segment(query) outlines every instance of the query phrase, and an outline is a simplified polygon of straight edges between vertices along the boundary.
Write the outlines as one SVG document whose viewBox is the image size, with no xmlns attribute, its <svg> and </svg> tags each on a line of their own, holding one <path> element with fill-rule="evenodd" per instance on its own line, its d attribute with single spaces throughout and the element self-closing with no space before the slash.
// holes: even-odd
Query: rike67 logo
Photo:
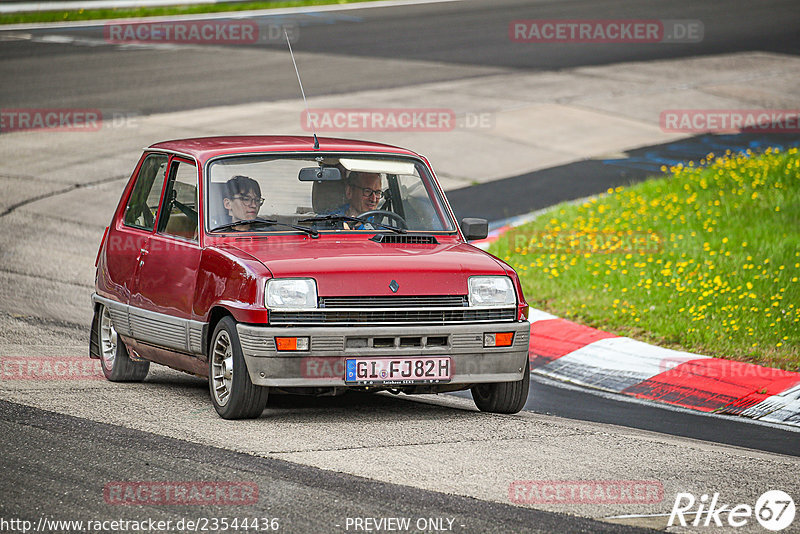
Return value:
<svg viewBox="0 0 800 534">
<path fill-rule="evenodd" d="M 720 501 L 720 493 L 702 494 L 698 500 L 692 493 L 677 493 L 667 526 L 720 527 L 726 526 L 735 527 L 741 527 L 750 523 L 754 517 L 764 529 L 776 532 L 784 529 L 791 525 L 795 517 L 796 508 L 793 499 L 785 492 L 778 490 L 770 490 L 761 495 L 757 500 L 754 507 L 748 504 L 741 504 L 731 505 Z"/>
</svg>

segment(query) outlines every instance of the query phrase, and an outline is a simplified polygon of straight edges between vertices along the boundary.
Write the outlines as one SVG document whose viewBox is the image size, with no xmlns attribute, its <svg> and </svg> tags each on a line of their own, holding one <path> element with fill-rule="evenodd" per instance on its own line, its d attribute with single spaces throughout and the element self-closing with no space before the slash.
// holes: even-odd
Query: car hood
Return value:
<svg viewBox="0 0 800 534">
<path fill-rule="evenodd" d="M 490 255 L 466 243 L 453 243 L 433 245 L 405 245 L 377 243 L 371 240 L 335 239 L 322 237 L 318 239 L 293 240 L 289 241 L 266 239 L 241 240 L 229 244 L 262 262 L 275 278 L 290 277 L 308 277 L 316 280 L 320 296 L 452 295 L 464 295 L 468 294 L 467 279 L 474 275 L 506 275 L 506 270 Z M 399 286 L 396 292 L 391 292 L 390 283 L 394 280 Z"/>
</svg>

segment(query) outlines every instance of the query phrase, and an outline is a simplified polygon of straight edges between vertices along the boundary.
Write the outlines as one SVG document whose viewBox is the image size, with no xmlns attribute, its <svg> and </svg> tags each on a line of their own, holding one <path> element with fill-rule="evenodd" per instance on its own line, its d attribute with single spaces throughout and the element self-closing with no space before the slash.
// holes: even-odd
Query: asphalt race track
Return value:
<svg viewBox="0 0 800 534">
<path fill-rule="evenodd" d="M 239 507 L 236 511 L 239 517 L 261 517 L 278 518 L 284 532 L 309 532 L 335 530 L 344 530 L 347 517 L 379 517 L 383 516 L 449 518 L 458 529 L 486 533 L 576 531 L 642 532 L 642 529 L 605 524 L 582 518 L 410 488 L 308 467 L 280 460 L 256 457 L 111 425 L 106 425 L 2 401 L 2 432 L 9 438 L 4 442 L 7 471 L 0 483 L 4 496 L 3 513 L 5 518 L 18 510 L 28 510 L 19 518 L 37 523 L 40 517 L 56 518 L 75 517 L 77 511 L 98 513 L 97 506 L 88 506 L 110 480 L 127 480 L 142 477 L 143 468 L 155 479 L 194 480 L 198 478 L 220 480 L 248 480 L 256 483 L 264 495 L 257 505 Z M 147 509 L 146 516 L 156 521 L 178 520 L 191 516 L 173 506 Z M 141 520 L 143 511 L 134 507 L 120 508 L 105 502 L 101 513 L 117 519 Z M 224 517 L 232 513 L 225 506 L 205 507 L 197 517 Z M 42 453 L 31 459 L 27 445 L 33 442 Z M 25 481 L 26 492 L 19 492 L 12 480 Z M 358 409 L 358 402 L 349 402 L 349 409 Z M 42 470 L 39 462 L 50 464 L 50 469 Z"/>
<path fill-rule="evenodd" d="M 785 149 L 800 146 L 800 137 L 790 134 L 743 133 L 735 135 L 703 134 L 676 142 L 637 148 L 626 153 L 624 157 L 584 160 L 469 187 L 457 189 L 447 193 L 457 217 L 481 217 L 491 221 L 501 221 L 555 205 L 561 202 L 583 198 L 603 192 L 612 187 L 625 186 L 645 180 L 649 177 L 661 174 L 660 166 L 690 161 L 697 162 L 710 152 L 723 153 L 727 150 L 737 152 L 771 146 Z M 484 201 L 487 195 L 504 198 L 503 203 L 488 203 Z M 562 187 L 567 181 L 570 185 L 569 190 Z"/>
<path fill-rule="evenodd" d="M 789 54 L 800 54 L 800 36 L 796 30 L 800 17 L 800 7 L 792 0 L 773 0 L 768 2 L 675 0 L 668 4 L 643 2 L 635 6 L 619 0 L 554 2 L 470 1 L 372 10 L 345 11 L 314 16 L 280 17 L 276 23 L 299 24 L 300 38 L 294 47 L 309 95 L 346 93 L 356 90 L 414 85 L 432 81 L 474 77 L 502 71 L 557 70 L 571 67 L 757 50 Z M 3 70 L 12 74 L 16 82 L 1 84 L 0 100 L 6 107 L 67 106 L 118 108 L 147 113 L 297 97 L 296 79 L 275 74 L 286 69 L 285 43 L 268 43 L 245 51 L 228 46 L 226 52 L 208 55 L 199 46 L 185 49 L 134 49 L 110 50 L 104 46 L 102 24 L 95 27 L 24 32 L 40 39 L 49 35 L 90 39 L 81 46 L 58 39 L 34 44 L 26 40 L 3 42 Z M 508 41 L 508 22 L 525 18 L 594 19 L 700 19 L 704 24 L 705 39 L 695 45 L 611 44 L 589 47 L 579 44 L 539 45 L 535 49 Z M 270 24 L 267 16 L 259 23 Z"/>
<path fill-rule="evenodd" d="M 465 395 L 410 397 L 350 395 L 336 399 L 274 396 L 260 420 L 231 422 L 216 417 L 203 380 L 155 366 L 143 384 L 116 384 L 102 380 L 0 381 L 0 531 L 19 531 L 1 522 L 14 518 L 45 526 L 40 531 L 81 531 L 46 522 L 52 520 L 180 520 L 245 517 L 278 518 L 281 532 L 378 532 L 354 525 L 353 518 L 408 518 L 426 527 L 399 532 L 640 532 L 664 529 L 677 493 L 718 494 L 724 503 L 754 503 L 767 489 L 783 490 L 800 503 L 800 432 L 728 417 L 703 415 L 599 394 L 534 377 L 525 411 L 512 417 L 479 413 Z M 156 119 L 160 124 L 113 132 L 82 147 L 71 134 L 16 132 L 0 135 L 0 357 L 86 356 L 90 299 L 96 246 L 141 146 L 163 138 L 142 139 L 145 131 L 175 137 L 214 131 L 201 118 L 210 107 L 298 101 L 297 83 L 281 42 L 244 46 L 114 46 L 104 41 L 102 24 L 58 28 L 0 30 L 0 108 L 94 108 Z M 304 85 L 313 98 L 336 97 L 359 91 L 387 91 L 483 79 L 497 75 L 558 74 L 568 69 L 757 52 L 782 57 L 800 56 L 800 5 L 795 0 L 674 2 L 465 0 L 454 2 L 256 18 L 260 24 L 292 24 L 301 32 L 294 46 Z M 663 163 L 699 159 L 712 147 L 799 146 L 799 135 L 699 135 L 504 176 L 447 193 L 458 216 L 481 216 L 495 222 L 656 175 Z M 508 42 L 509 21 L 531 19 L 658 19 L 703 21 L 704 39 L 692 44 L 525 45 Z M 108 501 L 105 489 L 118 481 L 244 482 L 258 488 L 257 501 L 242 504 L 122 505 Z M 512 492 L 515 482 L 528 481 L 655 481 L 662 490 L 661 498 L 643 503 L 591 502 L 573 503 L 520 501 Z M 753 518 L 746 528 L 671 528 L 669 532 L 764 532 Z M 799 518 L 784 532 L 800 532 Z M 271 131 L 268 119 L 259 130 Z"/>
</svg>

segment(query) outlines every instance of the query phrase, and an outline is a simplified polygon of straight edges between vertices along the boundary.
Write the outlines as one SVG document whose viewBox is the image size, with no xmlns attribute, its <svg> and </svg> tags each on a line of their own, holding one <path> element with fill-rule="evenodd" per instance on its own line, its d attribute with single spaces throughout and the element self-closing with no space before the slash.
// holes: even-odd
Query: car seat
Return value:
<svg viewBox="0 0 800 534">
<path fill-rule="evenodd" d="M 208 198 L 208 203 L 209 223 L 211 230 L 217 226 L 231 222 L 231 218 L 224 206 L 223 201 L 226 184 L 224 181 L 217 183 L 209 183 Z"/>
<path fill-rule="evenodd" d="M 345 196 L 345 181 L 335 180 L 337 181 L 317 181 L 313 183 L 312 190 L 312 206 L 315 213 L 322 214 L 328 214 L 335 211 L 343 205 L 347 203 Z"/>
</svg>

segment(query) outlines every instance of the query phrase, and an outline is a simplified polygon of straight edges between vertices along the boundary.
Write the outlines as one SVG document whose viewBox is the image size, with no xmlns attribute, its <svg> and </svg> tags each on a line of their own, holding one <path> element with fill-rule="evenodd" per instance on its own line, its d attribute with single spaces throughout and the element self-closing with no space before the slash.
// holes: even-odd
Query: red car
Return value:
<svg viewBox="0 0 800 534">
<path fill-rule="evenodd" d="M 529 387 L 529 312 L 516 274 L 510 266 L 466 241 L 486 237 L 488 223 L 481 219 L 464 219 L 459 227 L 427 160 L 411 151 L 382 144 L 326 138 L 256 136 L 185 139 L 154 144 L 144 151 L 123 194 L 98 251 L 90 356 L 101 360 L 105 376 L 111 381 L 142 381 L 152 361 L 208 379 L 212 402 L 220 416 L 231 419 L 259 417 L 271 391 L 333 396 L 350 390 L 435 393 L 469 389 L 479 410 L 514 414 L 524 407 Z"/>
</svg>

